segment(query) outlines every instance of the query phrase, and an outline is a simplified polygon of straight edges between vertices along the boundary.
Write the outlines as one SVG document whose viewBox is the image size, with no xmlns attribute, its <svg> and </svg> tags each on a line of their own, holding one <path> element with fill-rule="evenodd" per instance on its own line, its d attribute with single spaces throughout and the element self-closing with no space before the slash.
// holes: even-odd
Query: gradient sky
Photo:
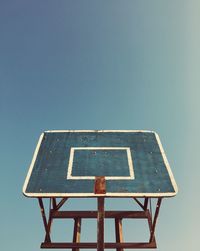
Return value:
<svg viewBox="0 0 200 251">
<path fill-rule="evenodd" d="M 3 195 L 1 199 L 0 234 L 1 249 L 9 251 L 14 250 L 40 250 L 39 246 L 44 237 L 43 228 L 37 201 L 33 199 L 26 199 L 22 194 L 22 187 L 40 132 L 52 129 L 142 129 L 155 130 L 159 134 L 179 188 L 179 194 L 174 198 L 164 200 L 157 228 L 158 251 L 199 250 L 199 219 L 200 203 L 198 199 L 200 171 L 199 158 L 199 145 L 200 139 L 198 131 L 200 124 L 199 108 L 200 104 L 200 47 L 200 2 L 182 0 L 165 1 L 93 0 L 60 1 L 0 0 L 0 123 L 1 133 L 0 156 L 1 180 L 0 184 Z M 137 235 L 141 240 L 146 234 L 144 224 L 141 228 L 138 222 L 125 222 L 127 230 L 125 239 L 131 241 L 132 236 Z M 58 223 L 55 227 L 58 238 L 69 238 L 69 230 Z M 106 239 L 111 241 L 114 237 L 110 232 L 113 231 L 111 221 L 106 232 Z M 94 231 L 87 225 L 84 231 L 95 238 Z M 80 203 L 72 201 L 68 208 L 77 207 Z M 127 210 L 131 208 L 132 202 L 124 201 Z M 80 205 L 86 209 L 87 203 L 83 199 Z M 114 201 L 113 205 L 119 208 L 120 204 Z M 88 205 L 95 207 L 95 202 L 89 202 Z M 83 233 L 83 240 L 89 240 Z M 111 208 L 111 200 L 106 205 Z"/>
</svg>

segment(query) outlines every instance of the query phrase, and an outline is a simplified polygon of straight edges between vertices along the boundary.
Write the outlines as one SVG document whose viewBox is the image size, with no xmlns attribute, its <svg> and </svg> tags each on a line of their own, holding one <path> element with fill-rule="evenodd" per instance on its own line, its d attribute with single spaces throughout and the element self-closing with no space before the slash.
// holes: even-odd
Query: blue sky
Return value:
<svg viewBox="0 0 200 251">
<path fill-rule="evenodd" d="M 200 76 L 199 72 L 200 58 L 200 34 L 199 30 L 200 18 L 200 1 L 122 1 L 117 0 L 53 1 L 24 1 L 1 0 L 0 5 L 0 101 L 1 155 L 0 162 L 1 174 L 2 208 L 0 232 L 1 247 L 5 250 L 38 250 L 43 237 L 43 231 L 37 201 L 23 197 L 21 190 L 36 143 L 41 132 L 50 129 L 145 129 L 158 131 L 179 188 L 179 193 L 176 198 L 164 200 L 157 230 L 158 250 L 164 251 L 191 250 L 198 250 L 198 238 L 197 217 L 200 207 L 198 199 L 200 170 L 198 160 L 199 136 L 198 131 L 200 122 L 199 109 Z M 131 231 L 137 225 L 140 238 L 144 235 L 138 224 L 128 223 L 127 228 Z M 112 240 L 111 232 L 107 231 L 107 239 Z M 131 202 L 126 202 L 127 208 L 131 208 Z M 77 202 L 72 202 L 71 207 L 77 206 Z M 84 208 L 88 204 L 83 201 Z M 58 228 L 58 234 L 62 231 Z"/>
</svg>

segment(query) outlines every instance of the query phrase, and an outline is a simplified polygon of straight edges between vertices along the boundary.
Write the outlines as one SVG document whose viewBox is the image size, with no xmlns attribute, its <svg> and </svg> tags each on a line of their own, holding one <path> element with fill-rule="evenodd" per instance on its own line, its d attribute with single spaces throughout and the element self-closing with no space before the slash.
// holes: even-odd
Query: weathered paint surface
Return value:
<svg viewBox="0 0 200 251">
<path fill-rule="evenodd" d="M 33 194 L 55 193 L 72 194 L 94 194 L 94 187 L 95 179 L 86 178 L 94 176 L 103 176 L 111 178 L 106 180 L 106 193 L 126 193 L 130 195 L 131 193 L 146 194 L 153 193 L 157 194 L 168 193 L 177 193 L 171 178 L 172 175 L 166 165 L 166 161 L 161 152 L 155 132 L 111 131 L 65 131 L 57 132 L 45 132 L 43 137 L 35 160 L 25 188 L 24 193 L 29 196 Z M 82 179 L 71 179 L 67 178 L 68 168 L 70 160 L 70 154 L 71 148 L 92 148 L 89 150 L 78 150 L 74 152 L 71 175 L 86 177 Z M 129 148 L 131 153 L 134 172 L 134 176 L 126 180 L 123 177 L 130 177 L 130 171 L 126 150 L 116 149 L 119 148 Z M 104 150 L 101 148 L 116 148 L 115 150 L 108 149 Z M 112 177 L 121 177 L 118 179 L 112 179 Z M 99 150 L 91 149 L 93 148 L 99 148 Z"/>
</svg>

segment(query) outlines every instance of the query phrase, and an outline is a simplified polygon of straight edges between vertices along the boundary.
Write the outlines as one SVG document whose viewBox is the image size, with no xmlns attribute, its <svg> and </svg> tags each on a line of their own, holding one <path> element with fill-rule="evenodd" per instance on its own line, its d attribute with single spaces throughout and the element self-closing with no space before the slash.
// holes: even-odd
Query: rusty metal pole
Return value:
<svg viewBox="0 0 200 251">
<path fill-rule="evenodd" d="M 123 243 L 123 239 L 122 224 L 122 218 L 115 218 L 115 226 L 116 242 L 119 243 Z M 124 251 L 124 249 L 122 248 L 117 248 L 116 251 Z"/>
<path fill-rule="evenodd" d="M 50 229 L 50 227 L 48 223 L 47 222 L 45 212 L 44 205 L 42 199 L 43 198 L 38 198 L 40 209 L 43 221 L 46 234 L 45 241 L 46 242 L 51 242 L 50 233 L 49 235 Z"/>
<path fill-rule="evenodd" d="M 97 251 L 103 251 L 104 249 L 104 219 L 105 215 L 104 208 L 104 197 L 98 197 L 98 205 L 97 222 Z"/>
<path fill-rule="evenodd" d="M 148 198 L 145 198 L 144 201 L 144 210 L 147 210 L 148 206 Z"/>
<path fill-rule="evenodd" d="M 162 198 L 158 198 L 156 208 L 154 217 L 152 225 L 151 233 L 149 242 L 152 242 L 154 238 L 155 229 L 158 216 L 160 208 L 161 202 L 162 202 Z"/>
</svg>

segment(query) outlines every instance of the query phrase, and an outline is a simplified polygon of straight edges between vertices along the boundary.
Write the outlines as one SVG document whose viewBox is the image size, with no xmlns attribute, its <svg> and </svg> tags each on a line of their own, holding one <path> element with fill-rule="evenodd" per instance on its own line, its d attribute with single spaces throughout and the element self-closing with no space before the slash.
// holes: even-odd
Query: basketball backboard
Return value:
<svg viewBox="0 0 200 251">
<path fill-rule="evenodd" d="M 23 189 L 24 195 L 31 197 L 93 197 L 102 196 L 102 194 L 97 194 L 94 189 L 96 177 L 105 177 L 106 189 L 104 197 L 168 197 L 176 195 L 177 191 L 177 186 L 159 138 L 156 132 L 148 131 L 126 130 L 65 130 L 63 131 L 46 131 L 41 135 L 34 154 Z"/>
</svg>

